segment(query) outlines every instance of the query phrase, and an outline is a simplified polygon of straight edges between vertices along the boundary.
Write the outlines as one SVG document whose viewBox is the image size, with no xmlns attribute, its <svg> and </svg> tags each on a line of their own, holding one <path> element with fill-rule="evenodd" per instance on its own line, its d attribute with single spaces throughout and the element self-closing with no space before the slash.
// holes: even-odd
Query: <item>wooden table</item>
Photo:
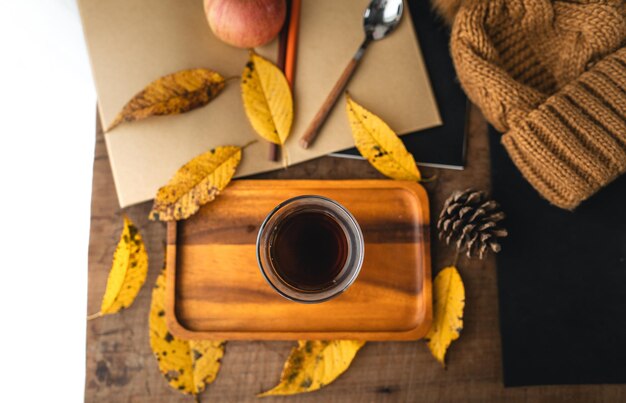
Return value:
<svg viewBox="0 0 626 403">
<path fill-rule="evenodd" d="M 452 345 L 447 356 L 448 366 L 446 371 L 432 358 L 424 342 L 370 342 L 359 352 L 350 369 L 332 384 L 320 391 L 288 397 L 264 398 L 263 401 L 326 402 L 467 401 L 484 402 L 500 401 L 513 402 L 615 402 L 626 401 L 626 385 L 567 386 L 504 388 L 502 382 L 495 261 L 490 255 L 484 262 L 460 259 L 458 266 L 466 287 L 465 325 L 461 338 Z M 148 279 L 132 307 L 120 313 L 87 322 L 86 402 L 191 402 L 192 398 L 171 389 L 159 372 L 148 342 L 148 316 L 152 286 L 162 265 L 165 239 L 165 225 L 147 219 L 151 203 L 144 203 L 124 210 L 139 227 L 145 241 L 150 261 Z M 228 342 L 218 378 L 201 396 L 201 400 L 233 402 L 257 401 L 256 394 L 277 384 L 285 360 L 294 342 Z M 98 312 L 115 247 L 122 227 L 122 212 L 118 204 L 102 132 L 99 127 L 95 152 L 89 258 L 88 313 Z M 438 180 L 426 185 L 430 198 L 432 222 L 436 220 L 444 200 L 454 190 L 472 187 L 488 190 L 490 186 L 489 153 L 485 122 L 477 110 L 473 109 L 471 115 L 467 166 L 464 171 L 422 169 L 426 177 L 437 172 Z M 365 161 L 325 157 L 257 177 L 286 179 L 301 178 L 320 179 L 377 178 L 383 177 Z M 437 241 L 433 235 L 433 273 L 451 263 L 453 250 Z"/>
</svg>

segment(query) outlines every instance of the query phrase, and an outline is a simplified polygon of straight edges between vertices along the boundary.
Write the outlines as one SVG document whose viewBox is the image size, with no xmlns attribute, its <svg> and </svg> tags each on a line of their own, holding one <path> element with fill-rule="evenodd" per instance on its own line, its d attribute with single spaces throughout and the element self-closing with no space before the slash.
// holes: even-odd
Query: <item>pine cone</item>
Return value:
<svg viewBox="0 0 626 403">
<path fill-rule="evenodd" d="M 497 238 L 508 236 L 508 232 L 497 224 L 505 218 L 505 214 L 501 211 L 497 202 L 487 198 L 485 192 L 472 189 L 454 192 L 445 202 L 437 224 L 440 240 L 445 240 L 445 244 L 455 243 L 459 252 L 465 251 L 468 257 L 478 256 L 481 260 L 488 248 L 497 253 L 501 248 Z"/>
</svg>

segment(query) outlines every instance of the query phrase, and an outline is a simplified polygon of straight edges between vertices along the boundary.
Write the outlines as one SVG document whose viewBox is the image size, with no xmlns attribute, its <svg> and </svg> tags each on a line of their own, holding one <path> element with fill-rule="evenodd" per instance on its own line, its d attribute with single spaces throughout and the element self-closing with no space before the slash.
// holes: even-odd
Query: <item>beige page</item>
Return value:
<svg viewBox="0 0 626 403">
<path fill-rule="evenodd" d="M 240 75 L 249 53 L 224 44 L 212 35 L 204 16 L 202 0 L 78 0 L 96 87 L 103 126 L 107 127 L 127 101 L 147 84 L 161 76 L 183 69 L 199 67 L 212 68 L 228 78 Z M 181 115 L 149 118 L 143 121 L 120 125 L 105 136 L 120 205 L 124 207 L 151 199 L 181 165 L 198 154 L 220 145 L 244 145 L 256 136 L 244 114 L 238 80 L 230 80 L 221 94 L 207 106 Z M 301 149 L 298 140 L 363 39 L 362 14 L 370 0 L 303 0 L 294 93 L 295 117 L 292 133 L 286 145 L 290 163 L 293 164 L 354 146 L 342 99 L 338 102 L 314 145 L 308 150 Z M 406 133 L 442 124 L 440 119 L 408 12 L 405 6 L 405 16 L 397 29 L 389 37 L 371 44 L 348 88 L 355 100 L 380 116 L 398 133 Z M 282 164 L 268 161 L 268 143 L 261 140 L 245 150 L 237 177 L 280 168 Z M 257 50 L 268 58 L 275 58 L 276 42 Z"/>
</svg>

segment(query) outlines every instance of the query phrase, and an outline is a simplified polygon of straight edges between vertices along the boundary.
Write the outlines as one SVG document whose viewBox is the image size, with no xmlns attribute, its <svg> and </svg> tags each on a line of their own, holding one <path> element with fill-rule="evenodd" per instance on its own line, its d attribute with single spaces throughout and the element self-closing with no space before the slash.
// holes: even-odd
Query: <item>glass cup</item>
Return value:
<svg viewBox="0 0 626 403">
<path fill-rule="evenodd" d="M 364 244 L 362 232 L 356 220 L 349 211 L 337 202 L 325 197 L 314 195 L 304 195 L 289 199 L 281 203 L 268 214 L 260 227 L 256 243 L 257 259 L 262 274 L 271 287 L 286 299 L 302 303 L 318 303 L 334 298 L 346 290 L 356 279 L 360 271 L 364 256 Z"/>
</svg>

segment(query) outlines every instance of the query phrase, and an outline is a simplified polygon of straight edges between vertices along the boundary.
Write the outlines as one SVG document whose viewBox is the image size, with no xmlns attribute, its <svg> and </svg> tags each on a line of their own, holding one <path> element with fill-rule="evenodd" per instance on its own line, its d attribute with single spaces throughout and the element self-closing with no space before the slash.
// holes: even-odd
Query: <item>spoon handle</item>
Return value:
<svg viewBox="0 0 626 403">
<path fill-rule="evenodd" d="M 319 110 L 300 139 L 299 143 L 302 148 L 307 149 L 315 140 L 319 132 L 340 95 L 341 95 L 357 67 L 362 56 L 368 41 L 366 41 L 361 47 L 350 61 L 337 81 Z"/>
</svg>

